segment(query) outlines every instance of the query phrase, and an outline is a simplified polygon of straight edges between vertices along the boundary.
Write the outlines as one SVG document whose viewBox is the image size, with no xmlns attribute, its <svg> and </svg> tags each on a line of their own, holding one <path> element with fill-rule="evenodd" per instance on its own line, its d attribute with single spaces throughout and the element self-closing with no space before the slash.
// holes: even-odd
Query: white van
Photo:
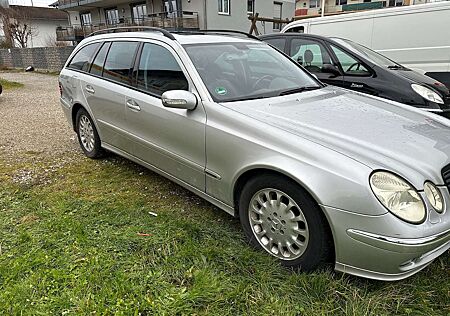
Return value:
<svg viewBox="0 0 450 316">
<path fill-rule="evenodd" d="M 382 9 L 331 16 L 312 18 L 295 21 L 285 26 L 281 32 L 300 32 L 320 35 L 346 38 L 375 50 L 384 55 L 410 68 L 434 78 L 450 87 L 450 1 Z"/>
</svg>

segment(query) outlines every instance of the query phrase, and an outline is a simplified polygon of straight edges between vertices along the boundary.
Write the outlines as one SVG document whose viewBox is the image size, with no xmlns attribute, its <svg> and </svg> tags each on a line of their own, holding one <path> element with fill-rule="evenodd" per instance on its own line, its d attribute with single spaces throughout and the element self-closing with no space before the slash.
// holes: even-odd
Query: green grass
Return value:
<svg viewBox="0 0 450 316">
<path fill-rule="evenodd" d="M 77 156 L 54 160 L 29 152 L 21 162 L 13 163 L 0 160 L 0 314 L 29 315 L 85 315 L 89 314 L 140 315 L 449 315 L 450 276 L 449 254 L 442 256 L 422 272 L 402 282 L 387 283 L 367 280 L 326 271 L 306 274 L 287 271 L 266 255 L 249 247 L 244 241 L 239 222 L 178 186 L 136 165 L 116 157 L 95 161 Z M 158 216 L 153 216 L 148 212 L 156 212 Z"/>
<path fill-rule="evenodd" d="M 21 83 L 5 80 L 7 79 L 0 78 L 0 83 L 2 86 L 3 90 L 7 90 L 17 88 L 23 87 L 23 84 Z"/>
</svg>

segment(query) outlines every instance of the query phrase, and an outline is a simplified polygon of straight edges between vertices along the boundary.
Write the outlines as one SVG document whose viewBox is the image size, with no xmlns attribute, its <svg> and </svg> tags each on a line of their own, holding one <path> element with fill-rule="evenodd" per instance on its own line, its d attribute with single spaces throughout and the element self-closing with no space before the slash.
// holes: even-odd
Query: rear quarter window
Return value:
<svg viewBox="0 0 450 316">
<path fill-rule="evenodd" d="M 100 45 L 100 43 L 94 43 L 85 46 L 78 51 L 71 60 L 69 64 L 68 63 L 68 68 L 84 71 L 88 71 L 90 67 L 91 60 L 92 60 L 95 53 Z"/>
</svg>

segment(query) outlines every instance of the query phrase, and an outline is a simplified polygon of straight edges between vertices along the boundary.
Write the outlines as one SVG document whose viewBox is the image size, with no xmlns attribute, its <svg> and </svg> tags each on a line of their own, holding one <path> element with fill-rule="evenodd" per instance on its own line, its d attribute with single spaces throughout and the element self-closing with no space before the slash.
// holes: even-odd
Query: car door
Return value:
<svg viewBox="0 0 450 316">
<path fill-rule="evenodd" d="M 191 110 L 168 108 L 163 106 L 161 99 L 163 92 L 171 90 L 188 90 L 198 95 L 179 57 L 170 46 L 160 42 L 143 42 L 135 70 L 135 90 L 126 98 L 127 128 L 133 140 L 133 155 L 138 158 L 171 175 L 201 190 L 205 190 L 205 129 L 206 115 L 200 100 L 196 109 Z"/>
<path fill-rule="evenodd" d="M 130 139 L 127 132 L 126 115 L 126 97 L 130 91 L 135 54 L 139 45 L 138 41 L 115 41 L 111 43 L 105 42 L 98 52 L 91 66 L 89 80 L 83 82 L 83 87 L 87 101 L 97 122 L 101 138 L 103 144 L 113 146 L 123 151 L 130 153 L 131 151 Z"/>
<path fill-rule="evenodd" d="M 308 38 L 296 37 L 292 37 L 289 42 L 287 54 L 310 72 L 317 76 L 318 79 L 328 84 L 340 86 L 343 84 L 343 77 L 342 73 L 335 63 L 335 62 L 331 57 L 325 45 L 322 41 Z"/>
<path fill-rule="evenodd" d="M 330 44 L 330 47 L 335 59 L 339 65 L 340 69 L 344 75 L 342 87 L 353 90 L 373 95 L 378 95 L 378 90 L 373 87 L 374 80 L 373 79 L 373 71 L 362 61 L 355 56 L 341 48 L 336 45 Z"/>
</svg>

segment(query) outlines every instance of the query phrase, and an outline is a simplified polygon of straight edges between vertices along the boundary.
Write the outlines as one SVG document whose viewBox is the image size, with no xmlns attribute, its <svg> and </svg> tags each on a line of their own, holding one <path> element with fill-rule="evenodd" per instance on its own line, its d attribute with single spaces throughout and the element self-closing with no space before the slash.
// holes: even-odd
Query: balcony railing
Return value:
<svg viewBox="0 0 450 316">
<path fill-rule="evenodd" d="M 189 11 L 177 11 L 175 12 L 165 12 L 149 14 L 147 17 L 139 18 L 120 18 L 116 21 L 109 21 L 101 23 L 86 25 L 74 25 L 66 27 L 58 27 L 56 31 L 57 41 L 80 41 L 88 35 L 93 32 L 109 28 L 131 26 L 147 26 L 158 27 L 173 30 L 198 30 L 199 26 L 198 13 Z"/>
</svg>

